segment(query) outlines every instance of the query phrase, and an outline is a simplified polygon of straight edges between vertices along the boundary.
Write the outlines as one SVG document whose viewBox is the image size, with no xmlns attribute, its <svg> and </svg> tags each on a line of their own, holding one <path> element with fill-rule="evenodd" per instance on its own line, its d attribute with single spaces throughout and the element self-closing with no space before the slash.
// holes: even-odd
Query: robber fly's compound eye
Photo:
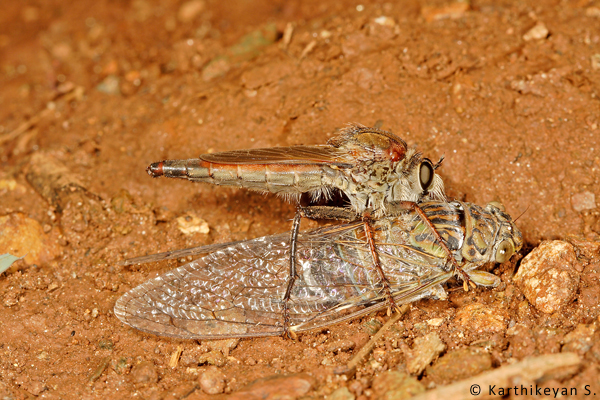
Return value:
<svg viewBox="0 0 600 400">
<path fill-rule="evenodd" d="M 498 263 L 503 263 L 507 261 L 511 258 L 515 251 L 514 246 L 512 242 L 508 240 L 503 240 L 497 248 L 495 256 L 495 261 Z"/>
<path fill-rule="evenodd" d="M 419 170 L 419 182 L 423 191 L 429 190 L 433 182 L 434 178 L 434 169 L 433 165 L 429 159 L 424 159 L 421 163 Z"/>
</svg>

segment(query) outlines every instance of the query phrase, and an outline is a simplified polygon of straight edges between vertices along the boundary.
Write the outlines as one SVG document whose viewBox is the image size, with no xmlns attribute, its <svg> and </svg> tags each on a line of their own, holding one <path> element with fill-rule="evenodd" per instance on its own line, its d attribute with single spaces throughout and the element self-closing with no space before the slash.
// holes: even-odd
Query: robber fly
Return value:
<svg viewBox="0 0 600 400">
<path fill-rule="evenodd" d="M 404 201 L 417 202 L 425 199 L 436 200 L 445 200 L 443 182 L 435 172 L 436 165 L 412 148 L 408 148 L 406 142 L 391 133 L 353 123 L 325 145 L 279 147 L 229 151 L 202 155 L 198 158 L 183 160 L 167 160 L 150 164 L 147 170 L 152 177 L 164 176 L 187 179 L 191 181 L 211 183 L 217 185 L 240 187 L 257 191 L 275 193 L 298 201 L 302 194 L 308 194 L 315 200 L 322 198 L 329 199 L 336 191 L 344 194 L 349 203 L 350 220 L 371 210 L 376 218 L 385 215 L 390 204 Z"/>
<path fill-rule="evenodd" d="M 376 251 L 387 283 L 373 266 L 371 251 L 361 221 L 344 223 L 300 233 L 297 238 L 298 278 L 289 290 L 289 269 L 290 235 L 281 234 L 244 241 L 207 246 L 195 249 L 196 253 L 205 252 L 209 254 L 146 282 L 123 295 L 116 303 L 115 314 L 121 321 L 145 332 L 186 339 L 213 339 L 280 335 L 288 330 L 294 333 L 323 327 L 387 307 L 386 285 L 390 288 L 394 302 L 403 304 L 427 297 L 445 298 L 445 292 L 441 285 L 455 274 L 448 262 L 445 249 L 416 212 L 412 211 L 393 217 L 383 217 L 373 221 L 372 225 Z M 485 208 L 469 203 L 432 201 L 420 204 L 422 209 L 455 259 L 474 282 L 487 286 L 495 286 L 500 281 L 495 275 L 475 269 L 489 262 L 505 262 L 522 247 L 522 235 L 500 203 L 490 203 Z M 133 260 L 129 262 L 158 260 L 180 255 L 172 252 Z M 291 293 L 288 302 L 283 300 L 288 289 Z"/>
<path fill-rule="evenodd" d="M 430 226 L 442 246 L 443 242 L 418 205 L 422 200 L 445 200 L 443 181 L 435 172 L 442 160 L 434 164 L 394 134 L 374 128 L 352 124 L 325 145 L 298 146 L 238 150 L 202 155 L 198 158 L 183 160 L 166 160 L 151 164 L 147 170 L 152 177 L 167 176 L 220 185 L 240 187 L 263 192 L 271 192 L 299 201 L 302 194 L 308 194 L 313 200 L 330 199 L 340 193 L 349 203 L 347 207 L 312 205 L 298 208 L 291 231 L 288 290 L 284 294 L 285 300 L 289 300 L 290 292 L 298 275 L 296 268 L 296 247 L 301 217 L 351 221 L 362 220 L 364 230 L 372 252 L 373 263 L 385 282 L 373 242 L 371 220 L 401 212 L 416 210 L 424 222 Z M 467 283 L 468 277 L 452 258 L 450 249 L 445 249 L 449 259 Z M 396 306 L 390 294 L 390 288 L 386 288 L 390 307 Z"/>
</svg>

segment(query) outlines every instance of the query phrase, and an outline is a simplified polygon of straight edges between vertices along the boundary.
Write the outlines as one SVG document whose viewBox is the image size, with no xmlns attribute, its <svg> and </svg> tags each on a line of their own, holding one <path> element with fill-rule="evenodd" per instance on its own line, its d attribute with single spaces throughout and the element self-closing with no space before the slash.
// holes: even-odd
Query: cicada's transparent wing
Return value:
<svg viewBox="0 0 600 400">
<path fill-rule="evenodd" d="M 324 270 L 337 265 L 338 270 L 316 273 L 311 276 L 338 276 L 324 287 L 332 288 L 328 298 L 334 298 L 337 294 L 337 301 L 331 302 L 319 311 L 296 319 L 292 330 L 299 332 L 323 327 L 388 307 L 379 273 L 374 269 L 370 252 L 362 237 L 362 224 L 356 224 L 354 229 L 338 233 L 332 241 L 330 236 L 335 234 L 335 228 L 324 230 L 310 240 L 314 243 L 320 243 L 319 248 L 324 256 L 328 255 L 330 259 L 320 265 Z M 384 274 L 388 281 L 393 298 L 397 304 L 403 304 L 434 295 L 440 289 L 439 285 L 452 277 L 452 272 L 446 272 L 441 268 L 445 265 L 445 260 L 427 252 L 411 243 L 412 234 L 409 227 L 417 222 L 386 218 L 376 222 L 376 247 Z M 314 248 L 310 256 L 316 256 Z M 307 267 L 303 266 L 302 270 L 307 272 Z"/>
<path fill-rule="evenodd" d="M 116 302 L 115 313 L 122 321 L 140 330 L 154 334 L 187 339 L 200 338 L 217 338 L 276 335 L 280 333 L 281 312 L 279 302 L 283 295 L 282 288 L 289 274 L 286 258 L 289 235 L 279 235 L 242 242 L 212 253 L 150 280 L 128 292 Z"/>
<path fill-rule="evenodd" d="M 229 246 L 151 280 L 125 294 L 115 305 L 115 314 L 124 322 L 146 332 L 189 339 L 264 336 L 278 335 L 284 332 L 283 314 L 284 306 L 283 300 L 289 277 L 289 236 L 285 234 L 261 238 Z M 297 253 L 297 277 L 288 305 L 291 329 L 300 331 L 328 325 L 387 306 L 379 274 L 372 266 L 371 255 L 362 237 L 362 223 L 340 225 L 303 234 L 299 237 Z M 441 262 L 428 254 L 416 251 L 409 245 L 398 245 L 389 243 L 406 243 L 406 237 L 394 237 L 394 231 L 388 227 L 380 234 L 390 240 L 381 240 L 377 248 L 384 271 L 399 304 L 430 295 L 430 289 L 451 277 L 437 266 Z M 399 229 L 400 234 L 406 235 L 405 230 Z"/>
<path fill-rule="evenodd" d="M 292 327 L 291 330 L 299 332 L 321 328 L 361 316 L 389 307 L 389 303 L 386 302 L 383 294 L 378 291 L 367 294 L 374 294 L 378 295 L 371 301 L 367 301 L 359 296 L 354 298 L 349 298 L 346 302 L 341 303 L 313 316 L 305 321 Z M 394 300 L 398 305 L 413 302 L 428 297 L 434 296 L 440 289 L 439 285 L 445 282 L 452 277 L 453 273 L 436 270 L 427 277 L 421 279 L 412 280 L 394 285 L 392 292 Z"/>
</svg>

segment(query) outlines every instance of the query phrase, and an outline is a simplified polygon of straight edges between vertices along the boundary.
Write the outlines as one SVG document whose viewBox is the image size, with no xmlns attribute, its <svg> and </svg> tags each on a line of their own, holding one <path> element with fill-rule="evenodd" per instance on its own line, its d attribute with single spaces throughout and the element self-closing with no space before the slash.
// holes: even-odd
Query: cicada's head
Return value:
<svg viewBox="0 0 600 400">
<path fill-rule="evenodd" d="M 523 242 L 522 235 L 520 231 L 516 226 L 512 218 L 505 212 L 505 208 L 500 202 L 491 202 L 486 205 L 486 210 L 495 216 L 499 224 L 498 231 L 495 239 L 492 253 L 494 258 L 492 261 L 499 263 L 502 263 L 507 261 L 517 252 L 522 248 Z"/>
<path fill-rule="evenodd" d="M 462 255 L 467 261 L 479 264 L 487 262 L 492 262 L 501 263 L 509 260 L 522 246 L 522 236 L 511 217 L 506 213 L 503 205 L 497 202 L 491 202 L 483 208 L 473 204 L 463 203 L 465 215 L 465 241 L 462 251 Z"/>
</svg>

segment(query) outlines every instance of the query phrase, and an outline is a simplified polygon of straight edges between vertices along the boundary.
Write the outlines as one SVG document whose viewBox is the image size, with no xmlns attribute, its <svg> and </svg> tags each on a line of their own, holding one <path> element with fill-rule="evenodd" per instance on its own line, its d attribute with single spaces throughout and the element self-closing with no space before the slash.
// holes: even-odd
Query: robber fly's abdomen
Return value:
<svg viewBox="0 0 600 400">
<path fill-rule="evenodd" d="M 197 159 L 189 159 L 187 160 L 167 160 L 151 164 L 147 170 L 150 175 L 154 177 L 160 176 L 182 178 L 193 181 L 210 183 L 217 185 L 240 187 L 255 190 L 276 193 L 282 192 L 293 193 L 302 193 L 320 189 L 323 185 L 323 176 L 327 173 L 319 165 L 283 164 L 219 164 Z"/>
</svg>

